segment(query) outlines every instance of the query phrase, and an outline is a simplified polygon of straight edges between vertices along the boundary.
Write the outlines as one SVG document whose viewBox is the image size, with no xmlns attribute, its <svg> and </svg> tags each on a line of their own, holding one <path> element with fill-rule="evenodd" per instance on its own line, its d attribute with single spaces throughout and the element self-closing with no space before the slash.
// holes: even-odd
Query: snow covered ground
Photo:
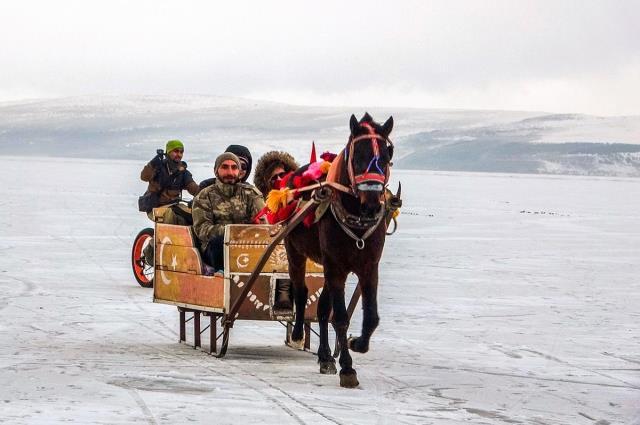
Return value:
<svg viewBox="0 0 640 425">
<path fill-rule="evenodd" d="M 381 325 L 373 336 L 370 353 L 353 355 L 361 386 L 351 390 L 339 388 L 337 376 L 318 375 L 314 355 L 283 346 L 284 329 L 277 323 L 237 322 L 226 358 L 219 360 L 178 342 L 176 309 L 151 302 L 151 291 L 136 285 L 128 263 L 133 236 L 149 222 L 136 208 L 136 199 L 145 186 L 136 179 L 143 162 L 4 157 L 0 194 L 0 380 L 0 423 L 74 423 L 351 424 L 640 424 L 640 179 L 394 171 L 394 180 L 403 180 L 404 205 L 398 232 L 388 240 L 383 259 L 379 295 Z M 189 166 L 197 180 L 210 176 L 210 165 L 194 163 Z M 352 333 L 359 334 L 360 314 L 352 320 Z"/>
</svg>

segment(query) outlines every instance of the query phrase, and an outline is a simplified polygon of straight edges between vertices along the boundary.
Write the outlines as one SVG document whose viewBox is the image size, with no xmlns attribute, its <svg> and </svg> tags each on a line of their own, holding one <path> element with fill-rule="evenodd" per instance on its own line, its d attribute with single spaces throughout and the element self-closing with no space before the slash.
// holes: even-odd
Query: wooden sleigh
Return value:
<svg viewBox="0 0 640 425">
<path fill-rule="evenodd" d="M 210 342 L 207 352 L 221 358 L 226 354 L 230 332 L 235 320 L 251 320 L 278 321 L 286 325 L 285 343 L 289 344 L 295 310 L 274 310 L 276 288 L 280 279 L 289 279 L 287 256 L 282 240 L 273 244 L 275 238 L 281 229 L 279 225 L 226 225 L 224 240 L 224 276 L 208 276 L 203 273 L 203 263 L 192 227 L 166 224 L 162 223 L 163 210 L 157 207 L 154 211 L 155 225 L 155 274 L 153 280 L 153 302 L 177 306 L 179 312 L 180 342 L 186 344 L 186 323 L 193 321 L 193 348 L 202 348 L 201 334 L 208 330 Z M 304 349 L 310 350 L 311 323 L 319 321 L 316 314 L 319 296 L 323 289 L 324 279 L 322 266 L 308 260 L 305 279 L 309 294 L 306 305 Z M 360 295 L 356 288 L 350 304 L 350 316 L 354 309 Z M 251 276 L 262 258 L 264 264 L 256 277 L 252 281 Z M 202 317 L 209 317 L 209 324 L 202 329 Z M 273 250 L 267 258 L 263 258 L 268 249 Z M 218 351 L 218 340 L 222 341 Z"/>
</svg>

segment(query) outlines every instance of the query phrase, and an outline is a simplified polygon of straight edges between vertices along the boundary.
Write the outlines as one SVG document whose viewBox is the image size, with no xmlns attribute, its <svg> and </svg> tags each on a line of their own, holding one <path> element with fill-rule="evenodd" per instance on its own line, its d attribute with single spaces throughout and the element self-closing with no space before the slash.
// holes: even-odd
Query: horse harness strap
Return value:
<svg viewBox="0 0 640 425">
<path fill-rule="evenodd" d="M 334 203 L 333 201 L 329 203 L 331 211 L 336 221 L 344 232 L 350 237 L 356 241 L 356 247 L 361 250 L 365 248 L 365 240 L 370 237 L 380 224 L 385 215 L 385 209 L 381 208 L 379 213 L 372 219 L 366 220 L 359 216 L 348 213 L 339 201 Z M 356 235 L 350 228 L 355 228 L 363 230 L 367 229 L 361 237 Z"/>
<path fill-rule="evenodd" d="M 334 189 L 353 195 L 351 189 L 339 183 L 335 182 L 327 181 L 323 181 L 325 182 L 320 182 L 300 188 L 292 189 L 290 193 L 299 193 L 313 190 L 317 189 L 321 189 L 328 186 Z"/>
<path fill-rule="evenodd" d="M 360 183 L 370 181 L 375 181 L 385 186 L 389 178 L 389 166 L 382 170 L 377 162 L 380 158 L 380 150 L 376 140 L 381 140 L 388 144 L 393 145 L 390 139 L 375 133 L 371 126 L 365 125 L 370 133 L 354 137 L 349 140 L 347 158 L 347 169 L 352 191 L 356 193 L 356 186 Z M 364 140 L 370 140 L 373 152 L 373 156 L 364 173 L 355 176 L 352 163 L 354 152 L 355 143 Z M 374 165 L 374 170 L 378 172 L 370 172 Z"/>
</svg>

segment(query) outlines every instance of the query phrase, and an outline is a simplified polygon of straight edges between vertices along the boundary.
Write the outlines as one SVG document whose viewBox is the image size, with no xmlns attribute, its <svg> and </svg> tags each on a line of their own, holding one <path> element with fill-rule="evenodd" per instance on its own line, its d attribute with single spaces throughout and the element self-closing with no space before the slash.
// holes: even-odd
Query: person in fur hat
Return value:
<svg viewBox="0 0 640 425">
<path fill-rule="evenodd" d="M 262 193 L 265 199 L 272 189 L 279 189 L 284 177 L 289 173 L 291 173 L 299 167 L 296 161 L 290 154 L 280 151 L 271 151 L 266 153 L 259 159 L 255 169 L 254 180 L 254 184 Z M 279 279 L 277 282 L 274 309 L 292 309 L 291 292 L 291 281 L 288 279 Z"/>
<path fill-rule="evenodd" d="M 272 189 L 276 188 L 280 188 L 279 183 L 286 174 L 296 170 L 299 166 L 293 157 L 288 153 L 280 151 L 271 151 L 264 154 L 258 161 L 256 167 L 253 181 L 255 186 L 260 190 L 265 198 Z"/>
</svg>

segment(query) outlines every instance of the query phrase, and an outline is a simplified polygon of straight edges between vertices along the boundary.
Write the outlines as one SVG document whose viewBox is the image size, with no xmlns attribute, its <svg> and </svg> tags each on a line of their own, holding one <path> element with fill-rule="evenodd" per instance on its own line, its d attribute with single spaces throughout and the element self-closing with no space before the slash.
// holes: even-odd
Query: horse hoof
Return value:
<svg viewBox="0 0 640 425">
<path fill-rule="evenodd" d="M 304 350 L 304 346 L 305 340 L 303 337 L 301 340 L 297 341 L 292 339 L 287 342 L 287 345 L 292 348 L 299 350 Z"/>
<path fill-rule="evenodd" d="M 368 350 L 368 346 L 364 346 L 360 343 L 361 339 L 359 337 L 355 338 L 353 337 L 349 337 L 347 341 L 347 344 L 350 350 L 355 351 L 353 352 L 366 353 Z"/>
<path fill-rule="evenodd" d="M 341 373 L 340 376 L 340 386 L 346 388 L 354 388 L 358 386 L 359 382 L 357 378 L 357 375 L 355 371 L 351 372 L 353 373 Z"/>
<path fill-rule="evenodd" d="M 355 351 L 357 351 L 356 347 L 357 341 L 358 338 L 353 337 L 349 336 L 347 340 L 347 346 L 350 350 Z"/>
<path fill-rule="evenodd" d="M 328 362 L 320 362 L 320 373 L 323 374 L 331 374 L 335 375 L 337 372 L 337 370 L 334 362 L 326 361 Z"/>
</svg>

